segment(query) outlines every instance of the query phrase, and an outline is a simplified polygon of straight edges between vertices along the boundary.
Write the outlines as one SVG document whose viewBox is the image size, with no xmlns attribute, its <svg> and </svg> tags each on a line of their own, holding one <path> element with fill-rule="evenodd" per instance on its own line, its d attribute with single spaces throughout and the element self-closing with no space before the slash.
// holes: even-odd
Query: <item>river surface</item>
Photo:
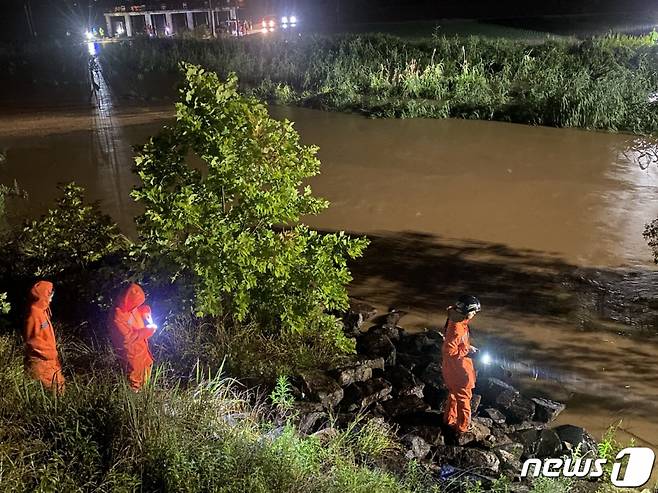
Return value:
<svg viewBox="0 0 658 493">
<path fill-rule="evenodd" d="M 315 192 L 333 202 L 329 210 L 307 222 L 322 230 L 343 230 L 370 236 L 372 243 L 365 257 L 354 264 L 351 294 L 376 305 L 381 311 L 393 306 L 410 312 L 400 323 L 411 331 L 444 325 L 445 307 L 462 291 L 480 296 L 484 311 L 473 321 L 475 342 L 512 370 L 515 380 L 530 392 L 565 401 L 569 408 L 558 420 L 584 426 L 598 436 L 621 419 L 620 437 L 658 448 L 658 357 L 656 285 L 650 251 L 642 237 L 644 225 L 658 215 L 658 168 L 640 169 L 630 148 L 635 139 L 628 136 L 477 121 L 439 120 L 371 120 L 359 116 L 275 106 L 273 116 L 293 120 L 305 143 L 319 145 L 323 174 L 310 180 Z M 21 109 L 18 103 L 0 114 L 0 150 L 7 159 L 0 166 L 0 182 L 16 181 L 29 193 L 28 210 L 32 215 L 46 210 L 56 196 L 55 183 L 76 180 L 128 234 L 134 234 L 133 216 L 140 212 L 128 195 L 137 181 L 132 172 L 132 146 L 141 144 L 172 117 L 173 106 L 163 103 L 144 105 L 118 103 L 105 79 L 99 78 L 99 89 L 91 104 Z"/>
</svg>

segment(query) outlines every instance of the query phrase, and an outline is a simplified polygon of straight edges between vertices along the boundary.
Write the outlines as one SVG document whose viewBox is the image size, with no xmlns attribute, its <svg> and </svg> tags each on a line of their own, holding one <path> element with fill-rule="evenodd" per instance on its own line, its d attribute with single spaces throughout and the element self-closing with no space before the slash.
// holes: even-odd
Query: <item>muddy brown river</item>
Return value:
<svg viewBox="0 0 658 493">
<path fill-rule="evenodd" d="M 474 321 L 474 340 L 510 369 L 518 383 L 532 393 L 565 401 L 569 406 L 558 422 L 582 425 L 599 436 L 611 425 L 619 422 L 620 439 L 658 447 L 658 357 L 656 285 L 650 250 L 641 236 L 645 223 L 658 216 L 658 168 L 641 169 L 628 149 L 634 139 L 628 136 L 477 121 L 437 120 L 371 120 L 358 116 L 294 108 L 271 108 L 275 117 L 293 119 L 305 142 L 321 146 L 322 174 L 310 181 L 316 193 L 332 201 L 331 209 L 307 221 L 318 229 L 347 231 L 370 236 L 372 243 L 365 257 L 354 264 L 352 295 L 375 304 L 381 311 L 392 305 L 410 312 L 401 322 L 405 328 L 416 330 L 443 325 L 445 307 L 462 291 L 480 296 L 484 310 Z M 77 180 L 130 235 L 134 230 L 132 219 L 138 211 L 128 195 L 137 178 L 131 172 L 132 145 L 141 144 L 172 116 L 171 103 L 144 106 L 117 104 L 108 86 L 101 79 L 98 99 L 91 108 L 87 105 L 0 112 L 0 149 L 7 158 L 0 166 L 0 182 L 16 181 L 29 193 L 29 213 L 43 212 L 56 197 L 55 183 Z"/>
</svg>

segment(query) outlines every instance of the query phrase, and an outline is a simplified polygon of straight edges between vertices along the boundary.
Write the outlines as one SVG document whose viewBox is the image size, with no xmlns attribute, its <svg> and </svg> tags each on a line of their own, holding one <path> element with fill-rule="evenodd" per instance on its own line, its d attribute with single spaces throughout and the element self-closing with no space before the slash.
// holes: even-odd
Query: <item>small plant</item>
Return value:
<svg viewBox="0 0 658 493">
<path fill-rule="evenodd" d="M 292 387 L 287 376 L 285 375 L 280 375 L 277 379 L 275 386 L 270 395 L 271 402 L 280 412 L 284 413 L 292 409 L 294 402 L 294 397 L 292 394 Z"/>
</svg>

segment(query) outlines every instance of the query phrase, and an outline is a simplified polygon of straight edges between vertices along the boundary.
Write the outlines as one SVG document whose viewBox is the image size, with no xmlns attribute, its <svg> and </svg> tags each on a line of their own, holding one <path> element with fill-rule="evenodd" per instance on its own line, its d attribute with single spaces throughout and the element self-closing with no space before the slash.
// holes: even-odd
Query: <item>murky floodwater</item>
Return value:
<svg viewBox="0 0 658 493">
<path fill-rule="evenodd" d="M 311 181 L 316 193 L 329 199 L 333 207 L 309 224 L 325 230 L 343 229 L 369 235 L 373 242 L 365 258 L 355 264 L 352 294 L 384 308 L 393 305 L 410 311 L 402 325 L 414 329 L 443 325 L 443 309 L 461 291 L 480 295 L 485 310 L 474 322 L 476 341 L 513 367 L 516 376 L 528 390 L 566 401 L 569 409 L 559 420 L 585 426 L 597 434 L 621 418 L 626 437 L 636 437 L 640 443 L 658 444 L 658 341 L 649 337 L 655 325 L 649 308 L 656 293 L 650 253 L 642 237 L 644 224 L 658 215 L 658 169 L 641 170 L 626 151 L 630 140 L 627 136 L 473 121 L 371 120 L 357 116 L 289 108 L 273 108 L 274 116 L 293 119 L 305 142 L 320 145 L 323 173 Z M 31 212 L 44 211 L 56 195 L 53 184 L 76 179 L 128 233 L 133 231 L 132 218 L 138 211 L 128 195 L 136 180 L 131 171 L 132 146 L 143 142 L 171 116 L 172 106 L 117 107 L 103 79 L 92 110 L 83 108 L 0 117 L 0 147 L 8 158 L 0 168 L 0 181 L 16 180 L 29 192 Z M 643 330 L 641 339 L 619 334 Z"/>
</svg>

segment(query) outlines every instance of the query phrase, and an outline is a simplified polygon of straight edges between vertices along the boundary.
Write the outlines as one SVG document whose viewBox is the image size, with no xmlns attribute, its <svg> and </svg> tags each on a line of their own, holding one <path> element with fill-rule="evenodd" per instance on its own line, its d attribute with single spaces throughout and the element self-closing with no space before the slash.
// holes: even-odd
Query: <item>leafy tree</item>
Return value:
<svg viewBox="0 0 658 493">
<path fill-rule="evenodd" d="M 130 243 L 110 217 L 101 213 L 97 204 L 85 204 L 84 189 L 73 182 L 62 187 L 62 196 L 57 200 L 56 205 L 40 218 L 29 222 L 18 232 L 9 236 L 9 242 L 5 245 L 6 257 L 2 263 L 3 277 L 14 284 L 26 284 L 37 278 L 47 278 L 55 281 L 58 289 L 63 289 L 68 301 L 85 304 L 92 302 L 102 305 L 107 302 L 113 285 L 121 275 L 117 270 L 122 264 Z"/>
<path fill-rule="evenodd" d="M 176 109 L 176 121 L 143 146 L 136 159 L 136 168 L 143 185 L 133 192 L 133 197 L 145 207 L 145 213 L 137 219 L 143 257 L 159 263 L 166 262 L 171 271 L 171 279 L 184 289 L 187 284 L 194 290 L 188 295 L 199 315 L 228 315 L 239 321 L 257 321 L 269 334 L 296 334 L 327 338 L 343 351 L 352 348 L 329 311 L 346 308 L 348 299 L 345 285 L 352 280 L 346 260 L 360 256 L 367 245 L 366 238 L 354 239 L 342 233 L 321 235 L 298 222 L 303 215 L 317 214 L 329 205 L 326 201 L 313 196 L 310 187 L 301 188 L 304 180 L 319 173 L 320 163 L 316 156 L 317 147 L 303 145 L 291 122 L 273 120 L 262 103 L 238 93 L 236 76 L 231 74 L 226 82 L 221 82 L 216 74 L 190 64 L 182 64 L 186 79 Z"/>
</svg>

